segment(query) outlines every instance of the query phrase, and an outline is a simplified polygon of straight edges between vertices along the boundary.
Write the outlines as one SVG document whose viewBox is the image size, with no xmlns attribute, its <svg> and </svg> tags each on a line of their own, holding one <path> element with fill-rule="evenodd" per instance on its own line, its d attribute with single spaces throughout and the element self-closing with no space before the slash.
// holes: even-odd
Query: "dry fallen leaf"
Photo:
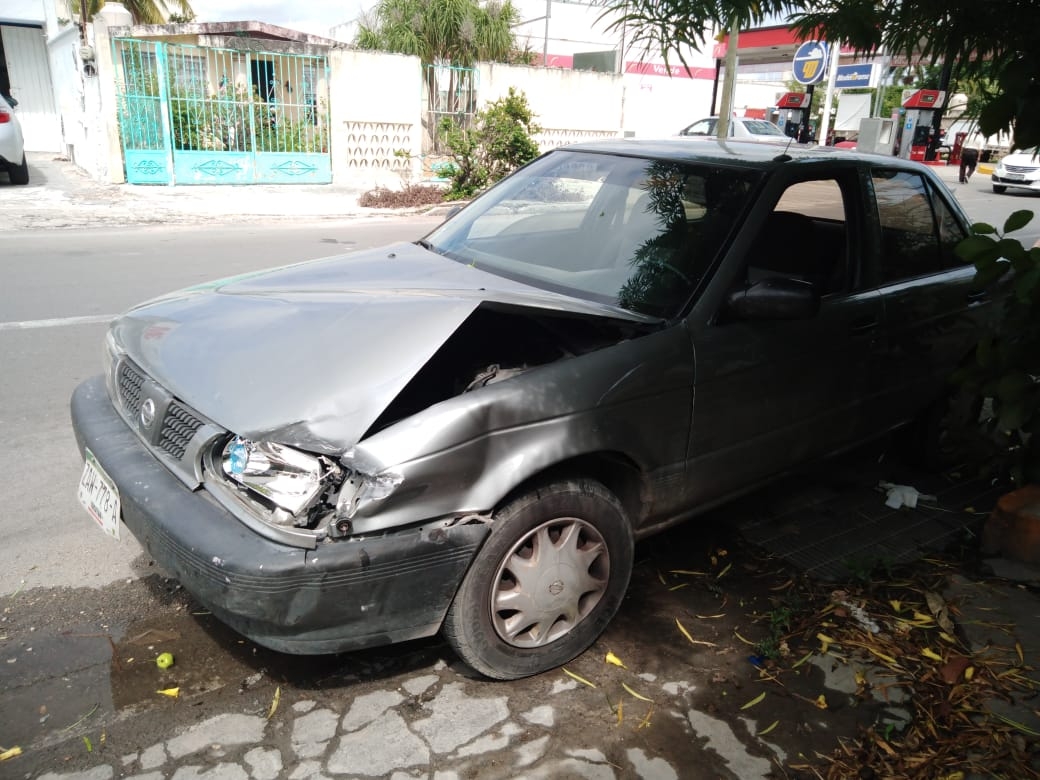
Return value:
<svg viewBox="0 0 1040 780">
<path fill-rule="evenodd" d="M 21 755 L 22 751 L 21 747 L 15 746 L 0 753 L 0 761 L 4 761 Z"/>
<path fill-rule="evenodd" d="M 776 720 L 770 725 L 764 729 L 758 732 L 757 736 L 761 737 L 766 735 L 772 732 L 778 725 L 780 721 Z"/>
<path fill-rule="evenodd" d="M 740 707 L 741 710 L 745 710 L 750 708 L 758 704 L 765 699 L 766 694 L 767 693 L 763 692 Z"/>
<path fill-rule="evenodd" d="M 605 662 L 623 668 L 627 669 L 627 668 L 620 658 L 615 655 L 611 650 L 605 655 Z"/>
<path fill-rule="evenodd" d="M 824 710 L 828 709 L 828 705 L 824 694 L 820 694 L 815 701 L 815 705 L 819 708 Z"/>
<path fill-rule="evenodd" d="M 157 691 L 157 693 L 166 696 L 173 698 L 177 698 L 179 695 L 179 687 L 170 688 Z"/>
<path fill-rule="evenodd" d="M 270 720 L 275 713 L 279 705 L 280 699 L 280 686 L 277 686 L 269 710 L 267 714 L 267 719 Z"/>
<path fill-rule="evenodd" d="M 631 695 L 636 698 L 643 701 L 652 703 L 652 699 L 649 698 L 635 691 L 631 687 L 624 683 L 622 683 L 622 687 Z"/>
<path fill-rule="evenodd" d="M 592 688 L 596 688 L 597 686 L 591 682 L 584 678 L 570 671 L 565 667 L 561 668 L 564 673 L 573 679 L 587 686 Z"/>
</svg>

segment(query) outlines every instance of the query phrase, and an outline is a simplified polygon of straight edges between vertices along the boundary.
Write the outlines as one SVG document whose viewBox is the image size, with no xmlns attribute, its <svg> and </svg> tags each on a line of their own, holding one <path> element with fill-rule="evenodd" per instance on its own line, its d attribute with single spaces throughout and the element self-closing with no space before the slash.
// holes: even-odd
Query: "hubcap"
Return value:
<svg viewBox="0 0 1040 780">
<path fill-rule="evenodd" d="M 492 584 L 491 601 L 494 628 L 502 640 L 516 647 L 527 648 L 545 645 L 567 634 L 589 614 L 601 600 L 607 588 L 610 564 L 608 550 L 601 534 L 591 524 L 576 518 L 558 518 L 542 524 L 521 538 L 504 557 Z"/>
</svg>

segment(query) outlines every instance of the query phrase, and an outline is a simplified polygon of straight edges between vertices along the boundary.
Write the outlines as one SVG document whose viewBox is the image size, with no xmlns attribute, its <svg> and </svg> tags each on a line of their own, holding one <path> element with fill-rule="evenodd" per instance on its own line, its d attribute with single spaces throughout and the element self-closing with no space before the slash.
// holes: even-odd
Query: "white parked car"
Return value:
<svg viewBox="0 0 1040 780">
<path fill-rule="evenodd" d="M 764 119 L 733 117 L 729 122 L 728 138 L 743 141 L 764 142 L 785 142 L 790 140 L 778 126 Z M 679 132 L 679 136 L 690 137 L 703 136 L 716 137 L 718 117 L 709 117 L 697 121 L 686 127 Z"/>
<path fill-rule="evenodd" d="M 12 184 L 20 185 L 29 183 L 29 172 L 24 152 L 24 143 L 21 127 L 10 103 L 0 95 L 0 170 L 7 170 Z"/>
<path fill-rule="evenodd" d="M 1009 187 L 1036 191 L 1040 191 L 1040 155 L 1024 152 L 1014 152 L 1004 156 L 996 165 L 992 174 L 992 181 L 993 191 L 998 194 L 1004 193 Z"/>
</svg>

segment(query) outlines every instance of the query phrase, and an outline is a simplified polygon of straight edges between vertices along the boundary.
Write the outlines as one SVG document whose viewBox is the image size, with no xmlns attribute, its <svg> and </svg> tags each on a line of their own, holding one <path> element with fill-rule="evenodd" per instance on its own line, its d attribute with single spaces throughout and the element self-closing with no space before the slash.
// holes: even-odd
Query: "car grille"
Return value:
<svg viewBox="0 0 1040 780">
<path fill-rule="evenodd" d="M 187 407 L 173 398 L 166 406 L 157 440 L 146 435 L 152 445 L 157 447 L 176 460 L 182 460 L 194 436 L 204 424 L 203 420 L 196 415 Z M 117 370 L 117 383 L 119 398 L 125 417 L 133 426 L 137 426 L 146 383 L 151 384 L 144 374 L 128 361 L 123 359 Z"/>
<path fill-rule="evenodd" d="M 118 370 L 118 390 L 123 407 L 130 419 L 135 419 L 140 410 L 141 400 L 141 393 L 144 377 L 126 362 L 122 362 Z"/>
<path fill-rule="evenodd" d="M 1029 174 L 1038 170 L 1038 166 L 1023 166 L 1005 165 L 1005 170 L 1010 173 L 1021 174 Z"/>
<path fill-rule="evenodd" d="M 167 410 L 161 430 L 159 447 L 178 460 L 182 459 L 186 449 L 192 438 L 201 426 L 203 422 L 177 401 L 172 401 Z"/>
</svg>

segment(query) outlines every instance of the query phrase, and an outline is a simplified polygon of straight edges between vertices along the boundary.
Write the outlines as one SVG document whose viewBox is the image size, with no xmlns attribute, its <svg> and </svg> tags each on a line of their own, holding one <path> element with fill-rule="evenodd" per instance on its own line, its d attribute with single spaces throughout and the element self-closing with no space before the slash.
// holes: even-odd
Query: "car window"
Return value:
<svg viewBox="0 0 1040 780">
<path fill-rule="evenodd" d="M 748 132 L 754 135 L 764 135 L 785 137 L 783 132 L 777 126 L 766 120 L 746 120 L 741 120 Z"/>
<path fill-rule="evenodd" d="M 748 207 L 760 170 L 561 150 L 544 156 L 495 187 L 426 238 L 426 246 L 462 263 L 534 286 L 624 308 L 638 313 L 667 318 L 676 316 L 700 288 L 726 240 Z"/>
<path fill-rule="evenodd" d="M 715 135 L 716 122 L 717 120 L 712 118 L 697 121 L 681 131 L 680 135 L 685 135 L 689 136 L 696 135 Z"/>
<path fill-rule="evenodd" d="M 848 207 L 844 189 L 836 178 L 821 178 L 796 182 L 787 187 L 760 228 L 749 252 L 746 283 L 753 283 L 764 278 L 780 276 L 811 282 L 821 296 L 844 291 L 850 283 L 847 217 Z"/>
<path fill-rule="evenodd" d="M 956 245 L 965 235 L 963 228 L 947 205 L 928 188 L 922 175 L 909 171 L 877 169 L 871 174 L 881 230 L 882 247 L 880 263 L 881 282 L 892 282 L 936 272 L 962 264 L 953 252 Z"/>
</svg>

